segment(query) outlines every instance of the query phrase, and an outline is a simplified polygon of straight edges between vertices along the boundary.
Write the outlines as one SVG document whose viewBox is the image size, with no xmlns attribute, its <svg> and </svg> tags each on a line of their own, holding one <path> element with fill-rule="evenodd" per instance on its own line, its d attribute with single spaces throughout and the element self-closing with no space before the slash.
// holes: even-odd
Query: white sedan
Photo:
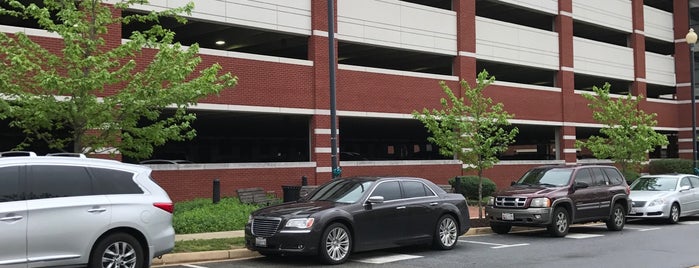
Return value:
<svg viewBox="0 0 699 268">
<path fill-rule="evenodd" d="M 640 177 L 631 184 L 631 192 L 630 196 L 633 206 L 627 218 L 660 218 L 665 219 L 670 223 L 677 223 L 680 217 L 691 216 L 699 213 L 699 177 L 687 174 L 664 174 L 662 175 L 648 175 Z"/>
</svg>

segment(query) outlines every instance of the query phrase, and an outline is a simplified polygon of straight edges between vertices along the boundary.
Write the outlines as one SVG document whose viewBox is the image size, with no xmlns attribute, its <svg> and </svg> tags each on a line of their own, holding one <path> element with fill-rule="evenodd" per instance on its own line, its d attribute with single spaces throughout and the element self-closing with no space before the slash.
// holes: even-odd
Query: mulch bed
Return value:
<svg viewBox="0 0 699 268">
<path fill-rule="evenodd" d="M 490 227 L 488 219 L 484 218 L 471 218 L 470 220 L 470 224 L 471 228 L 486 227 Z"/>
</svg>

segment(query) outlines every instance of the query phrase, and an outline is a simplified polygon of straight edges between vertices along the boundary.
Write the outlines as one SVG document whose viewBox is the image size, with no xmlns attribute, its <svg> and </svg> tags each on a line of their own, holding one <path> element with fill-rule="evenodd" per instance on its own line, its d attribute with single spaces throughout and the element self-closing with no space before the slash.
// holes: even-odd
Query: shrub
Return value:
<svg viewBox="0 0 699 268">
<path fill-rule="evenodd" d="M 625 170 L 627 171 L 622 171 L 621 170 L 622 174 L 626 180 L 626 181 L 629 185 L 635 180 L 641 176 L 639 173 L 631 170 Z"/>
<path fill-rule="evenodd" d="M 660 159 L 658 160 L 652 160 L 649 164 L 649 173 L 652 174 L 678 173 L 694 174 L 693 169 L 693 164 L 691 160 L 685 159 Z"/>
<path fill-rule="evenodd" d="M 237 198 L 229 197 L 227 198 L 222 198 L 218 204 L 213 204 L 212 200 L 203 198 L 176 203 L 173 218 L 173 226 L 177 234 L 229 231 L 234 230 L 243 230 L 251 212 L 259 208 L 258 206 L 246 204 L 242 204 Z"/>
<path fill-rule="evenodd" d="M 454 191 L 462 194 L 468 199 L 478 199 L 478 190 L 479 180 L 478 176 L 469 175 L 471 176 L 460 176 L 453 178 L 449 180 L 449 184 L 454 187 Z M 484 197 L 491 196 L 496 190 L 496 185 L 493 181 L 486 177 L 482 177 L 483 181 L 482 186 L 482 196 Z M 456 181 L 457 177 L 460 181 L 460 187 L 458 190 L 456 187 Z"/>
</svg>

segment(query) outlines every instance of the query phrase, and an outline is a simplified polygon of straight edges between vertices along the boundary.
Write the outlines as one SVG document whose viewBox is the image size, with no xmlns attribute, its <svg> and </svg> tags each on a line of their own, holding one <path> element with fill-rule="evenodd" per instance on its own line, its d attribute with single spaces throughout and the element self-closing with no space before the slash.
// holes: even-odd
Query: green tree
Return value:
<svg viewBox="0 0 699 268">
<path fill-rule="evenodd" d="M 592 136 L 586 141 L 577 140 L 575 145 L 579 148 L 586 147 L 592 151 L 596 158 L 603 159 L 608 158 L 621 165 L 622 172 L 630 168 L 636 170 L 642 162 L 647 160 L 647 153 L 656 147 L 669 144 L 666 136 L 656 132 L 653 128 L 657 123 L 655 113 L 648 114 L 637 107 L 644 97 L 640 95 L 635 97 L 630 94 L 623 98 L 614 99 L 610 97 L 610 83 L 605 83 L 602 88 L 594 86 L 595 95 L 584 92 L 583 97 L 589 101 L 588 107 L 593 111 L 593 119 L 605 126 L 599 131 L 604 136 Z"/>
<path fill-rule="evenodd" d="M 479 218 L 483 217 L 482 213 L 483 171 L 495 165 L 499 161 L 497 155 L 507 150 L 509 144 L 514 142 L 514 138 L 518 133 L 518 128 L 504 129 L 510 125 L 509 119 L 514 116 L 506 112 L 502 103 L 494 104 L 492 99 L 484 96 L 483 92 L 487 86 L 495 81 L 495 77 L 489 75 L 488 71 L 484 70 L 478 74 L 476 87 L 472 87 L 464 79 L 460 83 L 464 97 L 458 98 L 443 80 L 440 84 L 441 88 L 448 97 L 440 99 L 442 110 L 424 108 L 422 112 L 414 111 L 412 116 L 421 121 L 432 135 L 427 139 L 439 146 L 441 155 L 454 156 L 460 160 L 470 169 L 475 169 L 479 178 L 478 193 Z"/>
<path fill-rule="evenodd" d="M 199 66 L 201 62 L 196 44 L 186 48 L 174 42 L 174 33 L 158 25 L 158 18 L 165 16 L 176 17 L 181 23 L 186 21 L 178 15 L 191 13 L 193 3 L 169 10 L 121 17 L 120 12 L 135 4 L 148 3 L 141 0 L 125 0 L 109 6 L 100 0 L 46 0 L 42 2 L 28 1 L 0 0 L 0 16 L 11 16 L 36 23 L 41 28 L 60 37 L 51 42 L 37 42 L 22 32 L 12 34 L 0 33 L 0 119 L 10 120 L 10 126 L 20 129 L 27 137 L 16 149 L 25 148 L 36 142 L 45 142 L 49 147 L 56 150 L 89 153 L 111 147 L 116 148 L 121 154 L 136 158 L 145 158 L 151 155 L 154 147 L 170 141 L 179 141 L 192 138 L 197 134 L 191 125 L 196 115 L 187 111 L 187 107 L 208 96 L 214 95 L 237 84 L 237 77 L 223 71 L 219 63 L 207 67 Z M 110 30 L 119 30 L 120 25 L 133 22 L 153 23 L 148 30 L 131 32 L 128 42 L 117 44 L 104 41 Z M 155 56 L 146 60 L 135 60 L 144 57 L 144 48 L 156 50 Z M 167 108 L 175 108 L 174 115 L 164 117 L 161 113 Z"/>
</svg>

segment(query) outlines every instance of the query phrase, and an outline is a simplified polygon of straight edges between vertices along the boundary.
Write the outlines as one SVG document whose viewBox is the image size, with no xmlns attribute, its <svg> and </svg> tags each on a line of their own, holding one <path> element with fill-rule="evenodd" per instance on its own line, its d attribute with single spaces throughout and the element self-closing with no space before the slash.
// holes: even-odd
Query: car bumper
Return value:
<svg viewBox="0 0 699 268">
<path fill-rule="evenodd" d="M 270 237 L 257 237 L 252 234 L 249 228 L 245 228 L 245 244 L 247 249 L 264 253 L 284 254 L 293 255 L 315 255 L 318 253 L 319 235 L 314 232 L 304 233 L 284 233 L 278 232 Z"/>
<path fill-rule="evenodd" d="M 662 205 L 660 206 L 655 206 L 647 207 L 649 206 L 641 207 L 633 207 L 627 216 L 629 218 L 665 218 L 669 217 L 670 211 L 670 205 Z"/>
<path fill-rule="evenodd" d="M 486 206 L 486 218 L 490 220 L 491 223 L 496 223 L 513 225 L 524 226 L 541 226 L 551 224 L 551 208 L 536 208 L 518 209 L 498 208 L 490 206 Z"/>
</svg>

